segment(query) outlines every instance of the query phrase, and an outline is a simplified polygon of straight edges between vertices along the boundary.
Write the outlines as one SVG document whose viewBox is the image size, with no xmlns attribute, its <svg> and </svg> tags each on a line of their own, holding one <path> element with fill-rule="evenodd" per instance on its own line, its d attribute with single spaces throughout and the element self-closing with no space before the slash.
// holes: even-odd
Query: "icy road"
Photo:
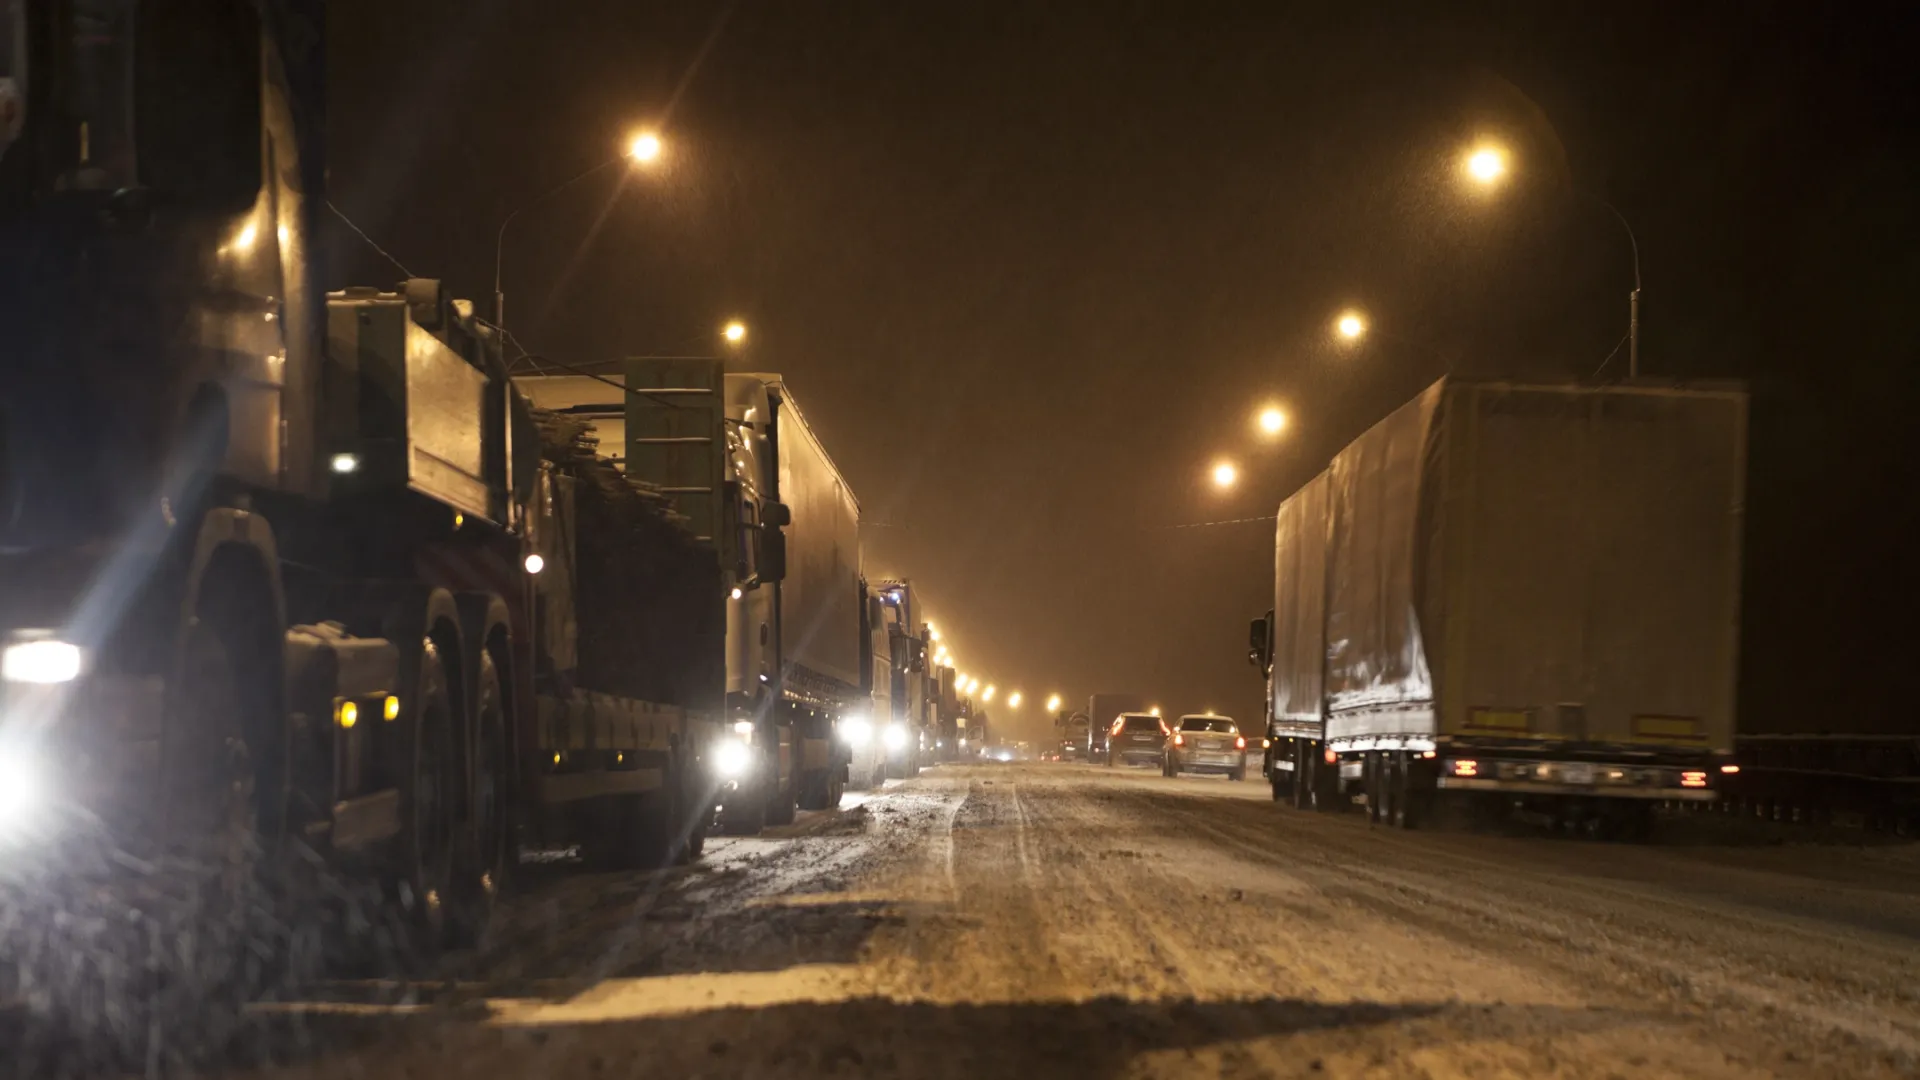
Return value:
<svg viewBox="0 0 1920 1080">
<path fill-rule="evenodd" d="M 1027 1076 L 1858 1077 L 1920 1075 L 1920 862 L 1910 847 L 1723 846 L 1671 837 L 1654 847 L 1599 844 L 1532 835 L 1406 834 L 1368 826 L 1361 815 L 1312 816 L 1274 806 L 1262 785 L 1073 766 L 942 767 L 761 839 L 716 841 L 701 864 L 654 875 L 560 875 L 526 890 L 494 947 L 441 985 L 337 984 L 315 1000 L 258 1012 L 274 1059 L 222 1067 L 225 1076 L 431 1078 L 778 1076 Z"/>
</svg>

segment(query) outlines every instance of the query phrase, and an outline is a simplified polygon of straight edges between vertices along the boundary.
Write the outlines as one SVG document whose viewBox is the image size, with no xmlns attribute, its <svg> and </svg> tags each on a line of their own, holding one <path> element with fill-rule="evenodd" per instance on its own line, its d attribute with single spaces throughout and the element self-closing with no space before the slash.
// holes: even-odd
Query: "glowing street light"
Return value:
<svg viewBox="0 0 1920 1080">
<path fill-rule="evenodd" d="M 996 686 L 989 684 L 982 693 L 983 701 L 990 703 L 993 699 L 996 692 Z"/>
<path fill-rule="evenodd" d="M 1212 471 L 1212 480 L 1216 487 L 1223 489 L 1231 488 L 1237 482 L 1238 476 L 1237 468 L 1230 462 L 1222 461 L 1215 464 Z"/>
<path fill-rule="evenodd" d="M 634 135 L 630 141 L 626 155 L 637 164 L 651 164 L 659 158 L 663 149 L 663 144 L 659 136 L 652 132 L 641 132 Z"/>
<path fill-rule="evenodd" d="M 739 320 L 728 321 L 722 331 L 722 336 L 731 345 L 738 345 L 744 342 L 747 336 L 747 326 Z"/>
<path fill-rule="evenodd" d="M 1342 338 L 1348 341 L 1356 341 L 1366 333 L 1367 325 L 1363 317 L 1357 312 L 1349 311 L 1343 313 L 1337 317 L 1335 324 L 1336 333 Z"/>
<path fill-rule="evenodd" d="M 1017 690 L 1010 693 L 1007 700 L 1007 704 L 1010 709 L 1018 709 L 1023 701 L 1023 695 Z"/>
<path fill-rule="evenodd" d="M 1151 707 L 1149 711 L 1151 715 L 1157 717 L 1161 716 L 1161 707 L 1157 705 Z"/>
<path fill-rule="evenodd" d="M 1052 694 L 1047 701 L 1047 708 L 1049 712 L 1056 712 L 1060 709 L 1062 702 L 1061 697 L 1057 694 Z"/>
<path fill-rule="evenodd" d="M 970 694 L 980 689 L 980 680 L 976 677 L 970 677 L 968 681 L 968 685 L 967 689 Z"/>
<path fill-rule="evenodd" d="M 1287 423 L 1287 417 L 1284 411 L 1276 406 L 1269 406 L 1261 411 L 1258 417 L 1258 424 L 1261 430 L 1268 435 L 1276 435 L 1283 431 Z"/>
<path fill-rule="evenodd" d="M 494 325 L 505 328 L 503 276 L 504 240 L 509 226 L 519 215 L 587 179 L 623 162 L 637 166 L 649 166 L 659 159 L 664 149 L 662 141 L 656 132 L 643 131 L 633 134 L 619 153 L 519 204 L 500 221 L 496 234 L 494 298 Z"/>
<path fill-rule="evenodd" d="M 1469 180 L 1484 188 L 1489 188 L 1504 178 L 1508 171 L 1507 153 L 1497 146 L 1483 145 L 1469 150 L 1463 160 L 1463 168 Z"/>
</svg>

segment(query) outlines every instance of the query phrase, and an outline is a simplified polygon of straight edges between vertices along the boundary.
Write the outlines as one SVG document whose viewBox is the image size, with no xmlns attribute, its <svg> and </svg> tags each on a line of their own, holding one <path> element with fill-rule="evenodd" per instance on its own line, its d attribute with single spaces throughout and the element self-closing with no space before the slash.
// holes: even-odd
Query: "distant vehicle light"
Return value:
<svg viewBox="0 0 1920 1080">
<path fill-rule="evenodd" d="M 339 453 L 332 456 L 330 463 L 331 471 L 336 474 L 345 475 L 357 472 L 360 466 L 360 460 L 358 454 L 348 453 Z"/>
<path fill-rule="evenodd" d="M 1245 750 L 1247 746 L 1247 742 L 1244 736 L 1238 736 L 1236 739 L 1236 749 Z"/>
<path fill-rule="evenodd" d="M 730 594 L 731 599 L 738 600 L 742 598 L 744 594 L 742 589 L 736 586 L 731 589 Z"/>
<path fill-rule="evenodd" d="M 733 730 L 735 734 L 745 738 L 752 736 L 754 729 L 754 725 L 752 721 L 744 720 L 740 720 L 733 723 Z"/>
<path fill-rule="evenodd" d="M 353 700 L 346 700 L 339 703 L 336 709 L 336 719 L 339 727 L 345 730 L 351 730 L 357 723 L 359 716 L 359 707 Z"/>
<path fill-rule="evenodd" d="M 1451 764 L 1454 775 L 1461 777 L 1474 777 L 1478 775 L 1478 764 L 1476 760 L 1468 759 L 1454 760 Z"/>
<path fill-rule="evenodd" d="M 1728 775 L 1737 774 L 1742 770 L 1739 764 L 1728 763 L 1720 766 L 1720 772 Z"/>
<path fill-rule="evenodd" d="M 751 763 L 751 750 L 745 743 L 737 740 L 723 740 L 715 747 L 714 758 L 714 767 L 717 774 L 724 778 L 738 778 L 746 773 Z"/>
<path fill-rule="evenodd" d="M 1707 786 L 1708 776 L 1705 771 L 1693 770 L 1689 770 L 1681 772 L 1681 786 L 1689 788 L 1703 788 Z"/>
<path fill-rule="evenodd" d="M 1173 736 L 1173 745 L 1178 746 L 1184 746 L 1184 740 L 1183 735 L 1179 732 L 1175 732 Z"/>
<path fill-rule="evenodd" d="M 0 655 L 0 678 L 7 682 L 41 684 L 56 684 L 70 682 L 78 678 L 83 666 L 84 655 L 79 646 L 60 640 L 44 638 L 36 640 L 18 641 L 7 645 Z"/>
<path fill-rule="evenodd" d="M 887 750 L 896 751 L 904 749 L 908 742 L 908 732 L 901 724 L 890 724 L 884 731 L 883 740 Z"/>
<path fill-rule="evenodd" d="M 1272 744 L 1272 740 L 1269 738 L 1262 738 L 1262 748 L 1265 749 L 1270 748 Z"/>
<path fill-rule="evenodd" d="M 400 699 L 396 696 L 388 695 L 383 702 L 383 718 L 387 721 L 394 721 L 399 717 L 401 709 Z"/>
<path fill-rule="evenodd" d="M 524 561 L 524 568 L 529 575 L 538 575 L 544 569 L 544 558 L 537 553 L 527 555 Z"/>
<path fill-rule="evenodd" d="M 863 747 L 871 741 L 873 733 L 872 724 L 865 717 L 855 716 L 843 720 L 841 726 L 842 738 L 851 747 Z"/>
</svg>

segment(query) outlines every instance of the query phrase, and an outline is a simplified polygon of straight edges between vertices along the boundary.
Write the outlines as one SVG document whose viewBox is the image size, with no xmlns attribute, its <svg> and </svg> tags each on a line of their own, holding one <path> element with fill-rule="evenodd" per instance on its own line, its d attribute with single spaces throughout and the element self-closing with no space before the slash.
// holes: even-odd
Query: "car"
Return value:
<svg viewBox="0 0 1920 1080">
<path fill-rule="evenodd" d="M 1163 773 L 1171 778 L 1183 772 L 1223 774 L 1235 781 L 1245 779 L 1247 763 L 1247 741 L 1231 717 L 1208 713 L 1183 715 L 1167 740 L 1163 763 Z"/>
<path fill-rule="evenodd" d="M 1144 712 L 1125 712 L 1116 718 L 1109 732 L 1109 746 L 1108 765 L 1146 765 L 1164 764 L 1168 737 L 1171 731 L 1158 715 Z"/>
</svg>

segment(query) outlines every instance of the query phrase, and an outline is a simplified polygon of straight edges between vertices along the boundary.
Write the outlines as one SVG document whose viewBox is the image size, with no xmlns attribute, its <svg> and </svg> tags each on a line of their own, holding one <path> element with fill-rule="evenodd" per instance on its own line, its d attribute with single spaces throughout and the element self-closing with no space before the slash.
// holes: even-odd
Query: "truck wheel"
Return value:
<svg viewBox="0 0 1920 1080">
<path fill-rule="evenodd" d="M 764 829 L 767 818 L 768 788 L 756 786 L 751 788 L 735 790 L 730 798 L 724 799 L 722 825 L 726 834 L 736 836 L 755 836 Z"/>
<path fill-rule="evenodd" d="M 512 867 L 513 857 L 505 797 L 506 721 L 500 674 L 490 651 L 483 648 L 477 654 L 470 809 L 454 891 L 449 901 L 448 926 L 454 945 L 475 945 L 482 940 L 492 918 L 498 895 Z"/>
<path fill-rule="evenodd" d="M 456 766 L 451 739 L 454 723 L 450 684 L 440 646 L 430 637 L 421 641 L 409 736 L 411 776 L 403 797 L 406 809 L 405 860 L 400 888 L 400 907 L 409 920 L 414 945 L 429 958 L 450 943 L 447 904 L 455 896 L 454 849 L 450 801 L 459 787 L 454 782 Z"/>
<path fill-rule="evenodd" d="M 796 772 L 786 784 L 780 784 L 777 779 L 770 788 L 765 807 L 765 820 L 768 825 L 781 826 L 792 824 L 796 820 L 798 805 L 798 788 L 801 782 L 801 776 Z"/>
</svg>

